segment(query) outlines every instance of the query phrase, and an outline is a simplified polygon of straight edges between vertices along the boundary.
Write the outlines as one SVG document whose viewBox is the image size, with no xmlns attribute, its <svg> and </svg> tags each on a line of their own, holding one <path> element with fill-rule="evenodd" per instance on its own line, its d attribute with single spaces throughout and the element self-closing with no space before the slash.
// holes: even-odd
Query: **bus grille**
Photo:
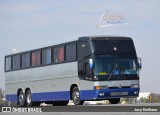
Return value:
<svg viewBox="0 0 160 115">
<path fill-rule="evenodd" d="M 113 89 L 126 88 L 130 88 L 130 86 L 125 86 L 117 87 L 119 86 L 115 87 L 110 87 L 107 89 Z"/>
</svg>

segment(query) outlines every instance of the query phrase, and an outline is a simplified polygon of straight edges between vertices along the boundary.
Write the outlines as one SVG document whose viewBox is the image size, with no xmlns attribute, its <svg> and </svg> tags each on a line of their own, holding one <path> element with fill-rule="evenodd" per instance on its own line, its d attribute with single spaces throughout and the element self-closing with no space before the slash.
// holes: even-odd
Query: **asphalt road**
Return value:
<svg viewBox="0 0 160 115">
<path fill-rule="evenodd" d="M 37 114 L 38 115 L 71 115 L 91 115 L 160 115 L 160 103 L 158 104 L 150 103 L 152 104 L 129 104 L 121 105 L 123 104 L 109 105 L 92 105 L 85 106 L 87 105 L 79 106 L 61 106 L 41 107 L 27 108 L 15 107 L 11 107 L 11 111 L 15 113 L 1 112 L 0 111 L 0 115 L 5 115 L 12 114 L 10 115 L 26 114 L 33 115 Z M 17 111 L 21 111 L 22 112 L 26 111 L 30 111 L 30 113 L 17 113 Z M 37 111 L 38 113 L 32 113 L 33 111 Z M 40 113 L 38 112 L 42 111 L 42 113 Z M 156 112 L 157 111 L 159 112 Z"/>
</svg>

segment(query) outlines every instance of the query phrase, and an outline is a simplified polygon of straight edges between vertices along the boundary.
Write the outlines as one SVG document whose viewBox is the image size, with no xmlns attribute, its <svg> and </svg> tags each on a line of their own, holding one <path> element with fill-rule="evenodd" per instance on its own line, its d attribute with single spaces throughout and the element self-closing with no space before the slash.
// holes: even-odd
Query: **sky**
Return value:
<svg viewBox="0 0 160 115">
<path fill-rule="evenodd" d="M 4 56 L 12 53 L 12 49 L 16 48 L 19 52 L 52 45 L 69 41 L 76 40 L 81 36 L 100 35 L 107 35 L 126 36 L 131 37 L 134 41 L 135 46 L 137 51 L 137 55 L 142 58 L 142 69 L 140 72 L 140 92 L 149 92 L 160 93 L 160 40 L 160 1 L 158 0 L 105 0 L 60 0 L 62 1 L 56 0 L 0 0 L 0 88 L 5 89 L 4 80 L 5 82 L 4 71 Z M 104 27 L 97 28 L 96 26 L 101 16 L 105 12 L 109 12 L 119 14 L 123 14 L 127 25 L 108 26 Z"/>
</svg>

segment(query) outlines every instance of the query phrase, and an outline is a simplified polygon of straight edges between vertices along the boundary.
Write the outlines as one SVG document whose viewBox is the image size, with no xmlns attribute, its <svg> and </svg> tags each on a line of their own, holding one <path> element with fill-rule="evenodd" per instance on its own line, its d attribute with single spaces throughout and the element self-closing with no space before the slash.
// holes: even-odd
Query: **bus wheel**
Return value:
<svg viewBox="0 0 160 115">
<path fill-rule="evenodd" d="M 22 90 L 18 93 L 18 105 L 21 105 L 19 106 L 24 107 L 26 105 L 25 100 L 25 95 Z"/>
<path fill-rule="evenodd" d="M 32 102 L 32 94 L 30 90 L 29 89 L 26 93 L 26 105 L 27 107 L 36 106 L 40 106 L 41 103 L 39 102 Z"/>
<path fill-rule="evenodd" d="M 32 106 L 32 100 L 31 91 L 29 89 L 26 93 L 26 105 L 28 106 Z"/>
<path fill-rule="evenodd" d="M 115 98 L 113 99 L 109 99 L 109 102 L 112 104 L 118 104 L 120 102 L 120 98 Z"/>
<path fill-rule="evenodd" d="M 68 101 L 55 101 L 51 104 L 54 106 L 65 106 L 70 102 Z"/>
<path fill-rule="evenodd" d="M 80 92 L 78 87 L 74 87 L 72 91 L 72 99 L 74 104 L 77 105 L 83 105 L 84 101 L 80 100 Z"/>
</svg>

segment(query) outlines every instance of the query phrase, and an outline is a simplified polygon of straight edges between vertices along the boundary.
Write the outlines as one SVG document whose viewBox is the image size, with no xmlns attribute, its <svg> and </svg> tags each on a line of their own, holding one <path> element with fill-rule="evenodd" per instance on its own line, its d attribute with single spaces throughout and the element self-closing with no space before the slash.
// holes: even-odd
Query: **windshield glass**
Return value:
<svg viewBox="0 0 160 115">
<path fill-rule="evenodd" d="M 113 68 L 115 64 L 115 58 L 116 60 L 115 56 L 111 55 L 99 55 L 95 56 L 95 75 L 109 75 Z"/>
<path fill-rule="evenodd" d="M 120 69 L 120 73 L 123 74 L 137 74 L 137 62 L 136 64 L 137 60 L 136 62 L 136 57 L 132 55 L 119 55 L 117 56 L 118 60 L 117 62 L 118 64 L 118 68 Z"/>
<path fill-rule="evenodd" d="M 109 75 L 113 74 L 111 75 L 124 74 L 137 74 L 137 68 L 136 57 L 133 55 L 119 55 L 118 53 L 117 58 L 117 67 L 115 67 L 116 65 L 116 55 L 96 55 L 95 58 L 95 75 L 101 75 L 99 76 L 105 75 Z"/>
</svg>

